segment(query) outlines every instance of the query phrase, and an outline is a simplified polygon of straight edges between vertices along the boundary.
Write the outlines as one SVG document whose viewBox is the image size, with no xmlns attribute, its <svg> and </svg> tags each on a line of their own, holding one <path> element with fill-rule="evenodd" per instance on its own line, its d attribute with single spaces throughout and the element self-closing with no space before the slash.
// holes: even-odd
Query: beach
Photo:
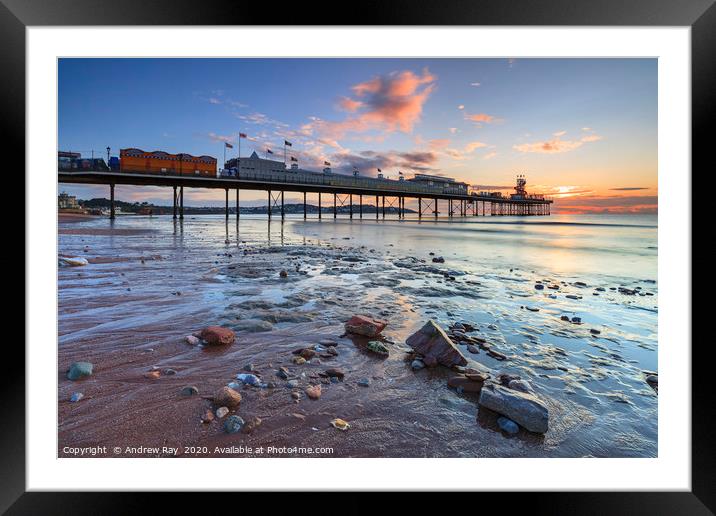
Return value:
<svg viewBox="0 0 716 516">
<path fill-rule="evenodd" d="M 657 322 L 658 308 L 656 216 L 604 215 L 554 215 L 550 217 L 468 217 L 451 221 L 314 219 L 289 218 L 284 222 L 251 215 L 226 223 L 223 216 L 201 215 L 174 222 L 170 216 L 70 219 L 59 218 L 58 255 L 86 258 L 87 265 L 58 268 L 58 456 L 73 457 L 79 449 L 102 448 L 95 456 L 122 457 L 245 457 L 656 457 L 658 394 L 645 378 L 658 373 Z M 522 428 L 513 436 L 500 430 L 496 413 L 479 407 L 479 394 L 447 385 L 456 372 L 444 366 L 413 369 L 414 352 L 405 341 L 431 319 L 447 331 L 464 322 L 475 328 L 467 334 L 486 347 L 455 342 L 460 351 L 474 366 L 523 379 L 549 410 L 549 431 L 535 434 Z M 369 351 L 368 338 L 345 332 L 345 322 L 358 313 L 384 320 L 387 357 Z M 228 347 L 190 344 L 186 337 L 214 325 L 231 329 L 237 338 Z M 220 419 L 210 398 L 228 384 L 242 395 L 239 407 Z M 76 382 L 67 378 L 68 367 L 79 360 L 93 363 L 92 375 Z M 235 413 L 252 428 L 235 434 L 226 433 L 223 421 Z M 237 380 L 239 374 L 254 374 L 262 383 L 257 387 Z M 305 363 L 296 364 L 294 351 L 315 350 Z M 320 399 L 309 399 L 305 389 L 321 385 Z M 339 417 L 351 426 L 343 432 L 330 423 Z M 197 395 L 183 396 L 186 387 L 196 387 Z M 340 369 L 340 378 L 326 374 L 327 369 Z M 74 392 L 83 394 L 78 402 L 69 401 Z"/>
</svg>

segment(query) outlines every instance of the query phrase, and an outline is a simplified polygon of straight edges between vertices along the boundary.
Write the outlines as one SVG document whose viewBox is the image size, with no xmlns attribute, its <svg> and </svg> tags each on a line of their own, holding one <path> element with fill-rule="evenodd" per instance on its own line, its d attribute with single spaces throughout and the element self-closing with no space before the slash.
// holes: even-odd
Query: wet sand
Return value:
<svg viewBox="0 0 716 516">
<path fill-rule="evenodd" d="M 259 233 L 221 234 L 214 223 L 199 220 L 174 228 L 170 235 L 144 227 L 85 227 L 81 233 L 61 233 L 61 252 L 88 257 L 89 266 L 59 269 L 58 455 L 73 456 L 71 448 L 107 446 L 104 456 L 498 457 L 653 456 L 656 450 L 655 423 L 643 419 L 656 407 L 656 394 L 644 383 L 640 366 L 622 358 L 617 348 L 632 336 L 615 328 L 601 338 L 589 334 L 589 327 L 562 322 L 552 299 L 534 298 L 533 282 L 542 275 L 505 270 L 503 279 L 454 269 L 451 264 L 432 264 L 429 256 L 406 256 L 399 251 L 373 248 L 345 240 L 298 237 L 267 241 Z M 431 316 L 445 325 L 464 319 L 476 324 L 480 335 L 509 357 L 503 363 L 484 354 L 473 355 L 460 345 L 464 355 L 492 369 L 521 374 L 550 408 L 550 429 L 544 436 L 521 431 L 509 437 L 498 429 L 495 414 L 477 407 L 477 394 L 459 393 L 446 385 L 453 372 L 442 367 L 412 372 L 404 340 Z M 213 403 L 203 397 L 236 380 L 249 363 L 262 381 L 276 384 L 272 388 L 241 387 L 242 403 L 235 413 L 248 422 L 257 416 L 262 422 L 251 434 L 226 434 L 219 419 L 205 425 L 200 419 Z M 391 356 L 382 358 L 365 350 L 366 339 L 343 337 L 343 322 L 357 312 L 389 320 L 385 333 Z M 183 337 L 214 323 L 235 329 L 238 338 L 233 345 L 220 348 L 190 346 Z M 327 339 L 336 341 L 338 354 L 294 366 L 292 351 Z M 72 383 L 64 375 L 72 361 L 92 361 L 93 376 Z M 329 383 L 319 375 L 329 367 L 341 367 L 346 373 L 343 382 Z M 275 374 L 280 366 L 286 366 L 300 383 L 295 390 Z M 322 384 L 321 399 L 310 401 L 302 390 L 311 384 Z M 329 425 L 335 417 L 348 421 L 352 427 L 344 432 Z M 196 385 L 199 396 L 181 397 L 182 387 Z M 465 318 L 468 306 L 481 307 L 480 317 Z M 68 401 L 73 392 L 82 392 L 85 397 L 75 404 Z M 584 289 L 566 284 L 559 295 Z M 543 306 L 537 313 L 523 309 L 527 303 Z M 160 378 L 150 379 L 144 374 L 156 368 Z M 303 394 L 297 403 L 291 396 L 292 389 Z M 132 452 L 127 447 L 159 448 Z M 579 342 L 580 352 L 567 346 Z M 357 382 L 370 379 L 368 388 Z"/>
</svg>

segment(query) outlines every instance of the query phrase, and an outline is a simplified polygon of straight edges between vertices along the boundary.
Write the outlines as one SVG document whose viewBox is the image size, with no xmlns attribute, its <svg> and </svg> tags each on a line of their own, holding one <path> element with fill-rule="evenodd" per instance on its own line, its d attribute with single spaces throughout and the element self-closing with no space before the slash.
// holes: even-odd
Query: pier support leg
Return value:
<svg viewBox="0 0 716 516">
<path fill-rule="evenodd" d="M 353 205 L 352 194 L 349 194 L 349 215 L 350 219 L 353 219 Z"/>
<path fill-rule="evenodd" d="M 303 217 L 305 221 L 307 217 L 307 216 L 306 193 L 307 192 L 303 192 Z"/>
<path fill-rule="evenodd" d="M 418 205 L 419 219 L 422 219 L 422 198 L 420 197 L 418 197 Z"/>
<path fill-rule="evenodd" d="M 436 220 L 438 217 L 438 198 L 435 198 L 434 203 L 435 203 L 434 212 L 434 216 Z"/>
<path fill-rule="evenodd" d="M 322 218 L 321 196 L 321 195 L 320 191 L 318 194 L 318 217 L 320 221 Z"/>
<path fill-rule="evenodd" d="M 236 191 L 236 215 L 237 223 L 240 217 L 240 211 L 239 198 L 240 200 L 239 188 L 237 188 Z"/>
<path fill-rule="evenodd" d="M 227 222 L 229 218 L 229 190 L 227 187 L 225 190 L 225 218 Z"/>
<path fill-rule="evenodd" d="M 363 217 L 363 206 L 362 195 L 359 195 L 359 218 L 362 219 Z"/>
<path fill-rule="evenodd" d="M 375 201 L 377 202 L 375 204 L 376 220 L 380 219 L 379 218 L 379 196 L 376 195 Z"/>
<path fill-rule="evenodd" d="M 284 199 L 284 191 L 281 191 L 281 216 L 282 222 L 285 218 Z"/>
<path fill-rule="evenodd" d="M 334 199 L 333 214 L 335 220 L 337 217 L 337 194 L 334 193 Z"/>
<path fill-rule="evenodd" d="M 177 187 L 173 185 L 173 219 L 177 220 Z"/>
<path fill-rule="evenodd" d="M 110 183 L 110 219 L 115 219 L 115 187 L 114 183 Z"/>
<path fill-rule="evenodd" d="M 383 196 L 382 201 L 382 218 L 385 219 L 385 196 Z"/>
<path fill-rule="evenodd" d="M 180 201 L 179 206 L 179 216 L 180 220 L 183 220 L 184 216 L 184 202 L 183 204 L 184 196 L 184 190 L 183 186 L 180 186 L 179 201 Z"/>
<path fill-rule="evenodd" d="M 271 220 L 272 210 L 272 199 L 271 190 L 268 190 L 268 218 L 269 222 Z"/>
</svg>

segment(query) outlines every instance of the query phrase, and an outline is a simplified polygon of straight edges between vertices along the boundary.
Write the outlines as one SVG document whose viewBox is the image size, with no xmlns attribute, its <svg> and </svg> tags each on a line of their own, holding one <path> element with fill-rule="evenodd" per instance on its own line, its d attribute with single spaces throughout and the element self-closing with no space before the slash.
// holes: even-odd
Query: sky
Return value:
<svg viewBox="0 0 716 516">
<path fill-rule="evenodd" d="M 454 177 L 481 189 L 512 189 L 517 174 L 526 174 L 528 191 L 553 197 L 557 213 L 654 213 L 657 209 L 657 59 L 451 59 L 64 59 L 59 59 L 58 96 L 58 150 L 82 152 L 83 156 L 105 157 L 108 145 L 113 156 L 126 147 L 214 156 L 222 163 L 226 141 L 235 147 L 227 150 L 227 159 L 237 155 L 239 132 L 249 137 L 241 140 L 241 156 L 247 156 L 254 150 L 264 158 L 269 148 L 283 161 L 284 139 L 294 144 L 288 150 L 302 168 L 320 170 L 328 160 L 336 173 L 350 173 L 355 166 L 362 175 L 375 176 L 379 167 L 389 179 L 420 172 Z M 117 187 L 117 199 L 171 205 L 171 188 Z M 185 189 L 186 205 L 223 205 L 225 193 L 220 190 Z M 109 196 L 107 187 L 60 184 L 60 189 L 83 199 Z M 261 204 L 266 194 L 246 191 L 241 194 L 242 205 Z"/>
</svg>

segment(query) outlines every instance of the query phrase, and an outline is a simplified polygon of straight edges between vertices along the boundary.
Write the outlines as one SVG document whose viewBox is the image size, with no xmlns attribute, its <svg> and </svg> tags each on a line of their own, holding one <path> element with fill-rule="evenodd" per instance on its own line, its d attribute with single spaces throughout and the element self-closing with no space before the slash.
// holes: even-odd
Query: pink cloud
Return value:
<svg viewBox="0 0 716 516">
<path fill-rule="evenodd" d="M 568 152 L 580 147 L 585 143 L 593 142 L 601 140 L 601 136 L 595 134 L 585 136 L 578 140 L 563 140 L 559 137 L 565 132 L 555 133 L 556 137 L 551 140 L 512 145 L 514 149 L 520 152 L 527 153 L 537 153 L 554 154 Z"/>
<path fill-rule="evenodd" d="M 479 113 L 475 114 L 466 114 L 464 119 L 479 123 L 490 123 L 496 120 L 494 116 L 483 113 Z"/>
<path fill-rule="evenodd" d="M 384 76 L 377 76 L 367 81 L 354 85 L 352 90 L 356 98 L 343 97 L 339 102 L 339 107 L 353 114 L 342 121 L 315 120 L 311 123 L 321 135 L 336 141 L 350 133 L 364 133 L 368 131 L 379 131 L 385 133 L 398 131 L 409 133 L 419 121 L 426 101 L 434 90 L 437 77 L 425 69 L 420 75 L 410 71 L 394 72 Z"/>
</svg>

